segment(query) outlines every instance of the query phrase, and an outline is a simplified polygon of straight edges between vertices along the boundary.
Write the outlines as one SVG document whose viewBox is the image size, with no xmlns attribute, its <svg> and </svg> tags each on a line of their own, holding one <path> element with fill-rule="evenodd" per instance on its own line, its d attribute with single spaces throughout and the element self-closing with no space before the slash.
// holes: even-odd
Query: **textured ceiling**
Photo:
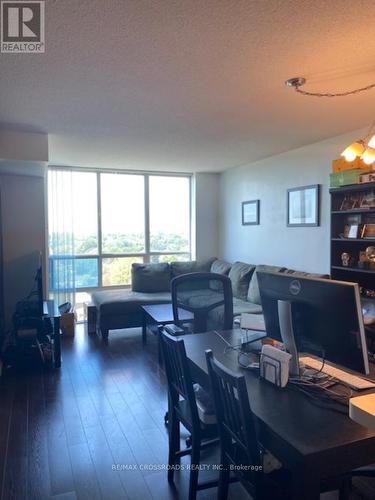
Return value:
<svg viewBox="0 0 375 500">
<path fill-rule="evenodd" d="M 98 166 L 122 166 L 126 168 L 197 171 L 217 171 L 249 162 L 365 126 L 374 119 L 375 90 L 361 95 L 336 100 L 305 98 L 284 87 L 283 82 L 288 77 L 302 75 L 309 80 L 308 89 L 340 90 L 375 82 L 375 0 L 178 0 L 150 1 L 134 0 L 47 0 L 46 5 L 46 53 L 37 55 L 0 54 L 0 124 L 11 128 L 51 133 L 51 162 Z"/>
</svg>

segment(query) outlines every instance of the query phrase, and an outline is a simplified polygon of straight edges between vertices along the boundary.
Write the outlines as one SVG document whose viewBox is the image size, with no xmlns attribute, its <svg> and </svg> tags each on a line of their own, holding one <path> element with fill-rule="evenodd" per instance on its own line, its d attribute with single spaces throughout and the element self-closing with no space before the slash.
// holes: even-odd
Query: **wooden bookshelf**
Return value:
<svg viewBox="0 0 375 500">
<path fill-rule="evenodd" d="M 335 210 L 331 213 L 336 215 L 339 214 L 368 214 L 375 213 L 375 209 L 353 209 L 349 210 Z"/>
<path fill-rule="evenodd" d="M 347 272 L 356 273 L 375 274 L 375 270 L 367 269 L 356 268 L 352 267 L 338 266 L 332 266 L 332 269 Z M 349 280 L 352 281 L 358 281 L 356 280 Z"/>
<path fill-rule="evenodd" d="M 375 238 L 360 238 L 360 230 L 357 238 L 352 238 L 344 237 L 345 226 L 357 225 L 361 228 L 365 224 L 375 224 L 375 207 L 361 207 L 360 201 L 363 197 L 375 192 L 375 183 L 370 183 L 366 184 L 359 184 L 330 189 L 331 199 L 331 274 L 332 278 L 340 280 L 357 282 L 361 286 L 368 289 L 375 289 L 375 269 L 366 269 L 358 266 L 359 257 L 359 253 L 365 251 L 368 246 L 375 246 Z M 344 266 L 341 257 L 344 252 L 349 254 L 351 258 L 349 266 Z M 352 202 L 355 206 L 349 207 Z"/>
</svg>

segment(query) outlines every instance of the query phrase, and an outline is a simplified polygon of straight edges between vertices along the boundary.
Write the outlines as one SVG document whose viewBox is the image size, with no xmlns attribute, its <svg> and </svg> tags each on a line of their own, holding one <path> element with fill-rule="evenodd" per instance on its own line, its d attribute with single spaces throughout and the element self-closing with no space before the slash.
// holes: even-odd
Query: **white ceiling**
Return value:
<svg viewBox="0 0 375 500">
<path fill-rule="evenodd" d="M 148 0 L 47 0 L 46 5 L 46 53 L 38 55 L 0 54 L 0 123 L 4 127 L 50 133 L 50 158 L 53 163 L 63 164 L 168 170 L 203 171 L 220 171 L 365 126 L 374 119 L 375 90 L 356 96 L 333 100 L 301 97 L 282 85 L 287 77 L 302 75 L 309 80 L 308 89 L 336 91 L 375 82 L 375 0 Z"/>
</svg>

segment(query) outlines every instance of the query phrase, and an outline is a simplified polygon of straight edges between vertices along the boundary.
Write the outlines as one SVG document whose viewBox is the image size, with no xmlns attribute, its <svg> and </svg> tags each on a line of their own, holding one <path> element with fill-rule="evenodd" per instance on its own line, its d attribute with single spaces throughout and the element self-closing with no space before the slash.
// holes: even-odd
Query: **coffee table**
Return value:
<svg viewBox="0 0 375 500">
<path fill-rule="evenodd" d="M 147 330 L 158 337 L 158 343 L 159 361 L 161 360 L 160 339 L 160 331 L 165 325 L 174 323 L 173 314 L 173 310 L 171 302 L 166 304 L 157 304 L 141 306 L 143 313 L 142 336 L 143 343 L 146 344 L 147 340 Z M 188 311 L 180 309 L 179 314 L 180 319 L 187 321 L 191 320 L 194 318 L 193 314 Z"/>
</svg>

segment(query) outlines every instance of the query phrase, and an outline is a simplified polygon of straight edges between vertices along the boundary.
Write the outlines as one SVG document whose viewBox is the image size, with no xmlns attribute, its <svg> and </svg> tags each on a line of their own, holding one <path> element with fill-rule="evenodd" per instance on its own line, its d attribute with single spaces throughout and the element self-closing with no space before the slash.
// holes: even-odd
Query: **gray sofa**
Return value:
<svg viewBox="0 0 375 500">
<path fill-rule="evenodd" d="M 176 276 L 192 272 L 211 272 L 228 275 L 232 283 L 234 317 L 244 313 L 262 314 L 262 309 L 257 277 L 257 271 L 283 272 L 303 276 L 327 277 L 327 275 L 312 275 L 308 273 L 303 273 L 277 266 L 255 265 L 238 262 L 231 264 L 222 260 L 213 258 L 202 261 L 180 262 L 152 264 L 132 264 L 132 289 L 105 290 L 94 292 L 92 296 L 92 301 L 96 309 L 95 321 L 97 326 L 89 325 L 89 332 L 98 329 L 103 337 L 107 339 L 109 330 L 121 329 L 142 326 L 143 318 L 141 306 L 149 304 L 171 303 L 170 280 Z"/>
</svg>

